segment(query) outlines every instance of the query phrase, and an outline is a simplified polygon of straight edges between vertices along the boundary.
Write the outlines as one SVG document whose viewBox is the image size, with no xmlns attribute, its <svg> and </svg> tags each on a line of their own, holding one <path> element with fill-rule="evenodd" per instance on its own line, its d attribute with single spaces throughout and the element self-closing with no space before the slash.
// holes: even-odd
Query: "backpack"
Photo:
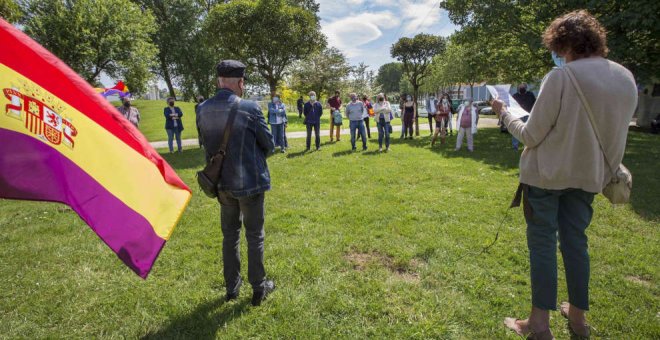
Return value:
<svg viewBox="0 0 660 340">
<path fill-rule="evenodd" d="M 341 125 L 343 120 L 343 118 L 340 111 L 338 110 L 334 110 L 333 115 L 333 121 L 334 125 Z"/>
</svg>

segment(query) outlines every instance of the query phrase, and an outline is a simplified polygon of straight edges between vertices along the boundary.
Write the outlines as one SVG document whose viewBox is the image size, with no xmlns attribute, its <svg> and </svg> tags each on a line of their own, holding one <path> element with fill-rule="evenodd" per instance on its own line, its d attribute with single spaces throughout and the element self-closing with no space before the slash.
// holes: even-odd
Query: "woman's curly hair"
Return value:
<svg viewBox="0 0 660 340">
<path fill-rule="evenodd" d="M 606 57 L 609 51 L 607 47 L 606 31 L 599 21 L 586 10 L 577 10 L 564 15 L 554 20 L 545 31 L 543 35 L 543 44 L 550 50 L 562 55 L 570 53 L 577 59 L 598 55 L 596 56 Z"/>
</svg>

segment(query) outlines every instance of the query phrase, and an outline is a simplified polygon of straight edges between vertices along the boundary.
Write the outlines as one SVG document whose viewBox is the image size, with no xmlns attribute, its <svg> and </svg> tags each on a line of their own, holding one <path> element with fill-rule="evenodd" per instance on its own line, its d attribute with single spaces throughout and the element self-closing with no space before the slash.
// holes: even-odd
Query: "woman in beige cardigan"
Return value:
<svg viewBox="0 0 660 340">
<path fill-rule="evenodd" d="M 618 64 L 607 59 L 606 33 L 598 21 L 586 11 L 575 11 L 554 20 L 542 35 L 545 46 L 551 51 L 557 67 L 547 74 L 542 84 L 538 98 L 526 123 L 508 113 L 503 102 L 496 100 L 492 108 L 501 117 L 509 132 L 527 146 L 520 158 L 520 183 L 526 186 L 526 211 L 527 234 L 530 262 L 532 297 L 532 309 L 529 318 L 524 320 L 505 318 L 505 325 L 520 335 L 530 334 L 534 339 L 553 339 L 549 326 L 549 310 L 556 310 L 557 296 L 557 267 L 556 250 L 558 233 L 568 289 L 568 302 L 561 303 L 561 314 L 569 319 L 569 326 L 575 334 L 589 337 L 590 329 L 586 322 L 585 313 L 589 308 L 588 286 L 590 265 L 585 231 L 592 219 L 594 194 L 601 192 L 611 178 L 610 166 L 617 166 L 623 158 L 629 122 L 632 118 L 637 102 L 635 81 L 630 71 Z M 593 112 L 597 126 L 592 127 L 587 113 L 567 72 L 573 73 Z M 593 129 L 600 130 L 603 152 Z M 606 165 L 606 159 L 613 163 Z"/>
</svg>

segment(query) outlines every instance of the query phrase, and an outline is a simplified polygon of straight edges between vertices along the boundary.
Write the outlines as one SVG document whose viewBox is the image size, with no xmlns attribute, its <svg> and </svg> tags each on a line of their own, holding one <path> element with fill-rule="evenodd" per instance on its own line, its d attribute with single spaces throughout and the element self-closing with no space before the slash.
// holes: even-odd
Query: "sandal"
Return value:
<svg viewBox="0 0 660 340">
<path fill-rule="evenodd" d="M 536 332 L 532 331 L 526 334 L 523 331 L 517 323 L 519 319 L 508 317 L 504 319 L 504 323 L 507 328 L 513 331 L 518 335 L 522 337 L 525 337 L 530 340 L 553 340 L 555 339 L 552 333 L 549 328 L 544 331 L 540 332 Z"/>
<path fill-rule="evenodd" d="M 560 313 L 563 317 L 567 319 L 570 331 L 575 335 L 582 338 L 590 338 L 591 330 L 591 326 L 587 324 L 579 325 L 577 329 L 575 328 L 569 319 L 568 312 L 569 314 L 570 302 L 562 302 L 560 306 Z"/>
</svg>

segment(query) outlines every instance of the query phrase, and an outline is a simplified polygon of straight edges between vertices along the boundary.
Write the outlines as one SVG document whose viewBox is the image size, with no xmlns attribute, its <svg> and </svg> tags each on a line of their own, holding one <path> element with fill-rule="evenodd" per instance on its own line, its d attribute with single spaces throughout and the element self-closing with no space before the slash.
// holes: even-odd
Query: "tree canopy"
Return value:
<svg viewBox="0 0 660 340">
<path fill-rule="evenodd" d="M 400 87 L 399 85 L 403 76 L 402 63 L 394 62 L 382 65 L 379 69 L 377 73 L 376 79 L 376 83 L 381 86 L 382 90 L 386 93 L 396 93 L 400 92 Z"/>
<path fill-rule="evenodd" d="M 345 56 L 336 48 L 328 48 L 314 53 L 304 60 L 297 62 L 292 68 L 291 81 L 294 89 L 299 92 L 305 94 L 310 91 L 315 91 L 320 98 L 323 95 L 341 88 L 343 80 L 349 75 L 351 68 L 347 61 Z"/>
<path fill-rule="evenodd" d="M 611 52 L 609 58 L 622 64 L 631 70 L 640 81 L 646 81 L 660 74 L 660 27 L 655 13 L 660 13 L 660 2 L 651 0 L 594 1 L 589 0 L 575 1 L 547 1 L 539 0 L 515 1 L 483 0 L 479 1 L 465 0 L 448 0 L 441 2 L 440 7 L 448 11 L 450 20 L 461 28 L 456 37 L 458 42 L 469 43 L 482 37 L 487 37 L 494 49 L 488 50 L 497 53 L 499 62 L 511 61 L 509 67 L 499 67 L 500 77 L 510 79 L 534 76 L 539 79 L 552 65 L 550 54 L 542 45 L 541 35 L 550 22 L 562 14 L 579 9 L 587 9 L 604 25 L 608 33 L 608 44 Z"/>
<path fill-rule="evenodd" d="M 315 13 L 303 7 L 299 4 L 293 4 L 284 0 L 260 0 L 254 1 L 238 0 L 225 4 L 215 6 L 211 11 L 206 29 L 210 38 L 214 41 L 217 47 L 233 57 L 248 62 L 265 81 L 269 85 L 270 91 L 275 91 L 278 84 L 282 79 L 288 66 L 323 48 L 325 44 L 325 37 L 321 34 L 319 20 Z M 296 1 L 310 7 L 312 3 Z"/>
<path fill-rule="evenodd" d="M 131 91 L 138 94 L 144 91 L 151 76 L 150 68 L 153 64 L 157 48 L 151 41 L 150 35 L 155 31 L 154 19 L 149 11 L 144 11 L 128 0 L 106 0 L 102 1 L 86 0 L 61 1 L 57 0 L 34 0 L 25 2 L 25 32 L 42 45 L 60 58 L 90 83 L 97 84 L 102 71 L 114 78 L 123 78 Z"/>
</svg>

